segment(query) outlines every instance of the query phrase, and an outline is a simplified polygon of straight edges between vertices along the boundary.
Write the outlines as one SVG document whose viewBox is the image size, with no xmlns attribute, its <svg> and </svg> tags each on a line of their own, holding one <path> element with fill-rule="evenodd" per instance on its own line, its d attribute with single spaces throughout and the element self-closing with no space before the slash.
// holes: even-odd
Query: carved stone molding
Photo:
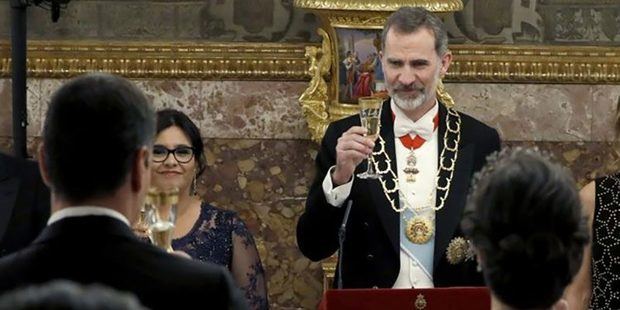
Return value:
<svg viewBox="0 0 620 310">
<path fill-rule="evenodd" d="M 486 45 L 455 45 L 450 47 L 454 57 L 454 61 L 449 69 L 447 77 L 447 81 L 470 82 L 553 83 L 606 84 L 615 84 L 620 83 L 620 48 L 606 47 L 545 46 Z"/>
<path fill-rule="evenodd" d="M 218 79 L 267 80 L 310 80 L 305 49 L 308 45 L 319 47 L 319 44 L 217 43 L 202 44 L 182 42 L 178 43 L 126 42 L 40 41 L 28 41 L 28 72 L 30 77 L 49 78 L 64 78 L 91 71 L 107 71 L 133 78 L 165 78 L 214 80 Z M 620 48 L 608 47 L 486 45 L 450 45 L 454 60 L 444 81 L 451 82 L 502 83 L 545 83 L 620 84 Z M 0 77 L 10 77 L 10 43 L 0 41 Z"/>
<path fill-rule="evenodd" d="M 65 78 L 93 71 L 105 71 L 133 78 L 165 78 L 218 80 L 222 79 L 233 80 L 307 80 L 311 77 L 307 73 L 308 62 L 304 56 L 305 48 L 308 44 L 246 43 L 141 42 L 96 42 L 74 41 L 28 41 L 28 50 L 27 67 L 29 77 L 50 78 Z M 11 68 L 10 61 L 10 42 L 0 41 L 0 77 L 9 77 Z"/>
</svg>

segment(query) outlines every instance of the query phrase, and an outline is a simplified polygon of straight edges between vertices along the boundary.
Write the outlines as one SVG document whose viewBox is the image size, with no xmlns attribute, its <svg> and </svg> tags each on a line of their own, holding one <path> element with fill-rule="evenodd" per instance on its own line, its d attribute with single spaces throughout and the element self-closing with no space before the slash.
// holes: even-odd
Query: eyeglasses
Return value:
<svg viewBox="0 0 620 310">
<path fill-rule="evenodd" d="M 153 162 L 160 163 L 166 161 L 170 154 L 172 153 L 176 161 L 180 163 L 188 163 L 193 158 L 194 152 L 192 147 L 185 146 L 181 146 L 173 149 L 169 149 L 161 145 L 155 145 L 153 148 Z"/>
</svg>

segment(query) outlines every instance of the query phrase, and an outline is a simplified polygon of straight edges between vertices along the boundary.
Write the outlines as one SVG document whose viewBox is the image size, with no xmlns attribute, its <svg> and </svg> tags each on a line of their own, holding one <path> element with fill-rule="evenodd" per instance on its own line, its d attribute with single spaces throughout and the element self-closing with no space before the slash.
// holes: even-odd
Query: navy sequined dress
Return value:
<svg viewBox="0 0 620 310">
<path fill-rule="evenodd" d="M 596 180 L 595 191 L 596 195 L 592 234 L 592 294 L 590 304 L 590 309 L 620 309 L 620 200 L 620 174 L 617 174 L 604 177 Z"/>
<path fill-rule="evenodd" d="M 243 291 L 249 306 L 253 309 L 268 309 L 267 293 L 264 270 L 259 257 L 253 237 L 244 223 L 235 212 L 221 209 L 215 207 L 203 202 L 198 220 L 186 235 L 172 241 L 172 245 L 175 250 L 187 253 L 194 259 L 215 263 L 227 267 L 231 272 L 237 284 Z"/>
</svg>

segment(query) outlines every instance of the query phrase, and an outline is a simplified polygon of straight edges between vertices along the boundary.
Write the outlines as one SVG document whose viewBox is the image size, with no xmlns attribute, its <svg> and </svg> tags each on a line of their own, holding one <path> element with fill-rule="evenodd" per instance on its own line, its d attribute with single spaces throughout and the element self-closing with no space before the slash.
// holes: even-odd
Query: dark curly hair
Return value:
<svg viewBox="0 0 620 310">
<path fill-rule="evenodd" d="M 476 175 L 461 225 L 464 231 L 480 254 L 485 280 L 490 289 L 499 300 L 512 307 L 524 309 L 547 309 L 560 299 L 564 290 L 578 271 L 583 258 L 583 249 L 589 240 L 586 219 L 583 215 L 576 185 L 569 172 L 563 167 L 551 161 L 536 149 L 509 148 L 490 156 L 488 165 Z"/>
</svg>

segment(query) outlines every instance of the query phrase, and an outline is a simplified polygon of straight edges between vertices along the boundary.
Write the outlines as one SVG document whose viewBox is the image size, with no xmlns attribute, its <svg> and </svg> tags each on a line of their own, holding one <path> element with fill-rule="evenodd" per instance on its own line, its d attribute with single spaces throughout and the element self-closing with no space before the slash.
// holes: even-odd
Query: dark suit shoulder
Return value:
<svg viewBox="0 0 620 310">
<path fill-rule="evenodd" d="M 0 221 L 7 225 L 0 228 L 0 256 L 13 252 L 26 246 L 36 237 L 46 224 L 50 211 L 50 194 L 40 175 L 37 163 L 33 161 L 14 157 L 0 153 L 0 195 L 4 199 L 0 199 L 0 216 L 8 217 L 8 221 Z M 3 196 L 4 193 L 10 194 Z"/>
<path fill-rule="evenodd" d="M 8 155 L 0 152 L 0 180 L 10 176 L 14 176 L 20 169 L 24 161 L 21 159 L 14 157 Z"/>
<path fill-rule="evenodd" d="M 74 235 L 67 238 L 38 240 L 23 250 L 0 259 L 0 272 L 3 276 L 0 282 L 0 294 L 6 290 L 35 283 L 43 283 L 56 278 L 63 278 L 82 283 L 98 282 L 116 289 L 133 292 L 147 306 L 153 309 L 164 309 L 171 308 L 173 304 L 183 309 L 208 298 L 215 309 L 245 309 L 243 299 L 225 268 L 214 264 L 197 261 L 167 253 L 151 245 L 134 238 L 125 237 L 121 234 L 109 235 L 106 239 L 96 238 L 87 244 Z M 175 296 L 172 300 L 167 294 Z"/>
<path fill-rule="evenodd" d="M 226 268 L 212 263 L 194 260 L 165 253 L 156 248 L 151 247 L 151 251 L 153 256 L 161 260 L 161 262 L 155 265 L 159 265 L 163 274 L 169 279 L 172 274 L 177 281 L 175 285 L 181 286 L 186 283 L 187 287 L 182 290 L 199 294 L 193 296 L 209 296 L 214 305 L 220 305 L 227 308 L 234 309 L 246 309 L 245 301 L 239 290 L 235 285 L 230 274 Z"/>
<path fill-rule="evenodd" d="M 37 162 L 30 160 L 14 157 L 1 153 L 0 154 L 0 180 L 1 180 L 7 177 L 17 177 L 30 183 L 42 183 Z"/>
</svg>

